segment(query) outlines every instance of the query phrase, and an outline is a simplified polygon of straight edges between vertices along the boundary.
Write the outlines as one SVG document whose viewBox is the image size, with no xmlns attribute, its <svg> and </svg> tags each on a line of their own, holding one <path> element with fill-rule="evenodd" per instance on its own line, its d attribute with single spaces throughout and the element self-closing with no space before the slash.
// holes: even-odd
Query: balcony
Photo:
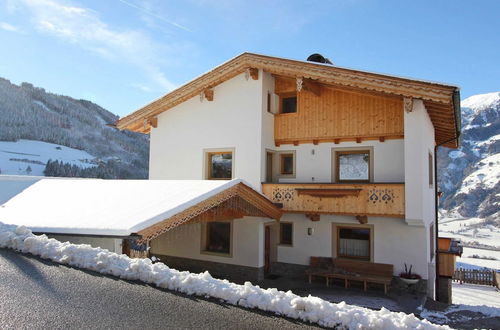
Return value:
<svg viewBox="0 0 500 330">
<path fill-rule="evenodd" d="M 303 213 L 311 215 L 328 214 L 350 215 L 363 217 L 370 216 L 399 217 L 404 217 L 405 213 L 405 188 L 403 183 L 371 183 L 341 184 L 307 183 L 303 184 L 295 183 L 262 183 L 263 194 L 267 196 L 272 202 L 281 205 L 284 212 Z"/>
</svg>

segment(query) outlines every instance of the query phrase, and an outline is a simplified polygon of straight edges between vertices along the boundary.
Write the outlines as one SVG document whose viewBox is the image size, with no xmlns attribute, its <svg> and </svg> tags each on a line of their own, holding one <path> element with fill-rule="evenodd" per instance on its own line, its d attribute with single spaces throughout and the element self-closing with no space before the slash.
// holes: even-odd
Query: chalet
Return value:
<svg viewBox="0 0 500 330">
<path fill-rule="evenodd" d="M 440 146 L 456 148 L 460 131 L 459 90 L 456 86 L 342 68 L 331 64 L 316 53 L 308 62 L 248 53 L 243 53 L 117 121 L 117 128 L 150 134 L 150 180 L 229 180 L 241 177 L 281 209 L 283 215 L 278 223 L 265 218 L 249 221 L 240 215 L 216 218 L 206 222 L 190 222 L 167 231 L 161 230 L 145 237 L 149 242 L 152 254 L 181 269 L 206 269 L 227 275 L 244 271 L 251 277 L 262 278 L 266 273 L 283 274 L 303 274 L 312 257 L 330 257 L 393 265 L 394 277 L 403 271 L 405 263 L 421 276 L 423 289 L 433 296 L 435 279 L 436 209 L 435 147 Z"/>
</svg>

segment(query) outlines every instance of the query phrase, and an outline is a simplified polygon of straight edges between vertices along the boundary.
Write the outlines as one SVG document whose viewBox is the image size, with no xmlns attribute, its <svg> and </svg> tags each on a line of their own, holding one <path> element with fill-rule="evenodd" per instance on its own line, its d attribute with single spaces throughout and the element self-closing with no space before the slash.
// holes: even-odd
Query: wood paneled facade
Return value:
<svg viewBox="0 0 500 330">
<path fill-rule="evenodd" d="M 310 214 L 332 214 L 362 216 L 375 216 L 404 217 L 405 211 L 405 189 L 404 184 L 376 184 L 372 183 L 360 184 L 277 184 L 271 183 L 262 185 L 263 192 L 272 202 L 280 204 L 284 212 L 290 212 Z"/>
<path fill-rule="evenodd" d="M 275 93 L 279 96 L 284 95 L 288 96 L 292 93 L 297 93 L 297 113 L 275 114 L 275 141 L 277 145 L 286 144 L 330 142 L 373 140 L 383 140 L 393 138 L 404 138 L 404 126 L 403 99 L 399 97 L 391 97 L 336 88 L 325 85 L 315 85 L 314 93 L 312 88 L 304 88 L 299 92 L 297 92 L 296 80 L 283 77 L 275 77 Z M 305 82 L 306 86 L 312 82 Z"/>
</svg>

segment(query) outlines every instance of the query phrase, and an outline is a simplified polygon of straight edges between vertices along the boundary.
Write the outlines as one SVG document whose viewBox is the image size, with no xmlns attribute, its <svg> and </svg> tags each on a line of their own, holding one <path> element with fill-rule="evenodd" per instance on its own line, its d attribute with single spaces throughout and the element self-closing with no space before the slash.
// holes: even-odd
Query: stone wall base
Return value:
<svg viewBox="0 0 500 330">
<path fill-rule="evenodd" d="M 439 300 L 437 301 L 447 304 L 452 304 L 452 279 L 447 277 L 444 277 L 440 276 L 438 280 L 439 282 L 438 294 Z"/>
<path fill-rule="evenodd" d="M 227 279 L 233 282 L 240 283 L 247 281 L 257 282 L 264 279 L 264 267 L 259 268 L 215 262 L 178 257 L 154 254 L 150 255 L 161 259 L 159 260 L 172 268 L 182 271 L 189 271 L 195 273 L 199 273 L 209 271 L 214 278 L 223 279 Z"/>
</svg>

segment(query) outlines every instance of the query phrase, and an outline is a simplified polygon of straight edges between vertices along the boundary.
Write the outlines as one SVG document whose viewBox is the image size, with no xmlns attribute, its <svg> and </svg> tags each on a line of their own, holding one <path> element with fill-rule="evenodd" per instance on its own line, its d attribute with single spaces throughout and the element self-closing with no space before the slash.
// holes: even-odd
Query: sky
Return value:
<svg viewBox="0 0 500 330">
<path fill-rule="evenodd" d="M 301 60 L 305 60 L 311 53 L 321 53 L 337 66 L 447 83 L 460 86 L 462 99 L 477 94 L 500 91 L 500 0 L 431 0 L 340 0 L 304 1 L 286 0 L 268 1 L 216 0 L 0 0 L 0 76 L 16 84 L 28 82 L 54 93 L 90 100 L 122 117 L 244 51 Z"/>
</svg>

